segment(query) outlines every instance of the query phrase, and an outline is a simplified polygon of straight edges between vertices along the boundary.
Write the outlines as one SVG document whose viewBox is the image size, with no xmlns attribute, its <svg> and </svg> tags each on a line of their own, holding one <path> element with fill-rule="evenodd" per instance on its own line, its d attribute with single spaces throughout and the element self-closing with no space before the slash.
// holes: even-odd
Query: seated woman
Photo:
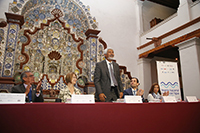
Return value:
<svg viewBox="0 0 200 133">
<path fill-rule="evenodd" d="M 59 98 L 63 101 L 61 102 L 66 102 L 66 99 L 71 99 L 72 94 L 80 95 L 81 93 L 81 91 L 77 88 L 74 86 L 76 84 L 77 78 L 76 74 L 73 72 L 69 73 L 66 75 L 66 77 L 67 87 L 63 89 L 61 89 L 58 97 Z"/>
<path fill-rule="evenodd" d="M 169 91 L 163 93 L 163 95 L 161 95 L 160 87 L 159 87 L 158 83 L 154 83 L 151 87 L 150 91 L 149 89 L 149 94 L 147 98 L 148 98 L 148 101 L 152 101 L 157 102 L 155 101 L 159 102 L 157 101 L 162 102 L 162 98 L 164 98 L 161 96 L 168 96 L 169 95 Z"/>
</svg>

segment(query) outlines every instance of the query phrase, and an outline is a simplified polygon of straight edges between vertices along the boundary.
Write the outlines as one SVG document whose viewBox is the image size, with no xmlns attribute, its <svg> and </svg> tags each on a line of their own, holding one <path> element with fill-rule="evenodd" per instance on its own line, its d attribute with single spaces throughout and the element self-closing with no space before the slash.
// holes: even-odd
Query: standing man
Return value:
<svg viewBox="0 0 200 133">
<path fill-rule="evenodd" d="M 143 102 L 145 102 L 145 99 L 143 98 L 144 90 L 142 89 L 138 89 L 139 84 L 140 85 L 139 81 L 136 77 L 132 77 L 130 84 L 131 88 L 124 90 L 124 96 L 123 97 L 126 95 L 141 96 Z"/>
<path fill-rule="evenodd" d="M 38 85 L 33 84 L 34 82 L 34 77 L 33 73 L 29 71 L 26 71 L 22 73 L 20 79 L 21 77 L 22 84 L 17 85 L 13 87 L 12 88 L 12 93 L 25 93 L 26 95 L 26 102 L 42 102 L 44 101 L 42 93 L 41 82 L 41 80 L 38 84 Z"/>
<path fill-rule="evenodd" d="M 119 66 L 116 62 L 112 61 L 114 57 L 114 52 L 112 48 L 108 48 L 104 50 L 104 55 L 106 59 L 100 62 L 96 63 L 96 66 L 94 76 L 94 82 L 96 90 L 96 95 L 97 99 L 103 102 L 109 102 L 116 101 L 118 97 L 119 98 L 122 98 L 123 96 L 123 89 L 121 80 L 120 75 L 120 71 Z"/>
</svg>

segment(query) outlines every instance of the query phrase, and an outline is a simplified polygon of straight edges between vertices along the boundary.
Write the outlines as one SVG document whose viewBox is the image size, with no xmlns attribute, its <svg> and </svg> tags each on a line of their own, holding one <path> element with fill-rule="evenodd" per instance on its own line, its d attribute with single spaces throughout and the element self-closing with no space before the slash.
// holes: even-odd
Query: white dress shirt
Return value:
<svg viewBox="0 0 200 133">
<path fill-rule="evenodd" d="M 110 76 L 111 82 L 111 86 L 115 86 L 113 81 L 111 77 L 110 67 L 110 63 L 111 63 L 112 70 L 114 71 L 113 66 L 112 60 L 111 62 L 109 62 L 106 58 L 106 61 L 108 68 Z M 113 73 L 114 73 L 115 72 L 113 72 Z"/>
</svg>

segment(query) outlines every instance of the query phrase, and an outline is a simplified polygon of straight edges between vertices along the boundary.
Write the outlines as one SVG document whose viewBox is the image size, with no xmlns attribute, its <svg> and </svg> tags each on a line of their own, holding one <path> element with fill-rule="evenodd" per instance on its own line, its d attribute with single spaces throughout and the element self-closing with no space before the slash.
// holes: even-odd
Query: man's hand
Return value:
<svg viewBox="0 0 200 133">
<path fill-rule="evenodd" d="M 139 96 L 142 96 L 144 94 L 144 90 L 143 89 L 139 89 L 137 92 L 138 97 Z"/>
<path fill-rule="evenodd" d="M 42 82 L 40 80 L 36 88 L 36 93 L 39 93 L 41 86 Z"/>
<path fill-rule="evenodd" d="M 26 97 L 30 91 L 31 85 L 30 83 L 26 88 L 25 95 L 26 93 Z"/>
<path fill-rule="evenodd" d="M 100 93 L 102 94 L 99 94 L 99 97 L 100 101 L 105 102 L 105 99 L 106 97 L 104 93 Z"/>
<path fill-rule="evenodd" d="M 121 99 L 123 96 L 123 92 L 120 92 L 120 94 L 119 98 Z"/>
</svg>

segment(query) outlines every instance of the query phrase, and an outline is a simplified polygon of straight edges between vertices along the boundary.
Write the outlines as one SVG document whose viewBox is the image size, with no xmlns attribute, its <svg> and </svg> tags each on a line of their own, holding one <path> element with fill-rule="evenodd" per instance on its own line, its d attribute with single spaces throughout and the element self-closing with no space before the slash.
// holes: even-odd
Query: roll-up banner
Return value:
<svg viewBox="0 0 200 133">
<path fill-rule="evenodd" d="M 179 76 L 178 71 L 177 64 L 176 62 L 162 61 L 156 61 L 157 65 L 158 82 L 160 87 L 161 93 L 163 93 L 167 91 L 169 91 L 169 96 L 175 96 L 176 100 L 179 101 L 181 100 L 181 94 L 180 89 Z"/>
</svg>

